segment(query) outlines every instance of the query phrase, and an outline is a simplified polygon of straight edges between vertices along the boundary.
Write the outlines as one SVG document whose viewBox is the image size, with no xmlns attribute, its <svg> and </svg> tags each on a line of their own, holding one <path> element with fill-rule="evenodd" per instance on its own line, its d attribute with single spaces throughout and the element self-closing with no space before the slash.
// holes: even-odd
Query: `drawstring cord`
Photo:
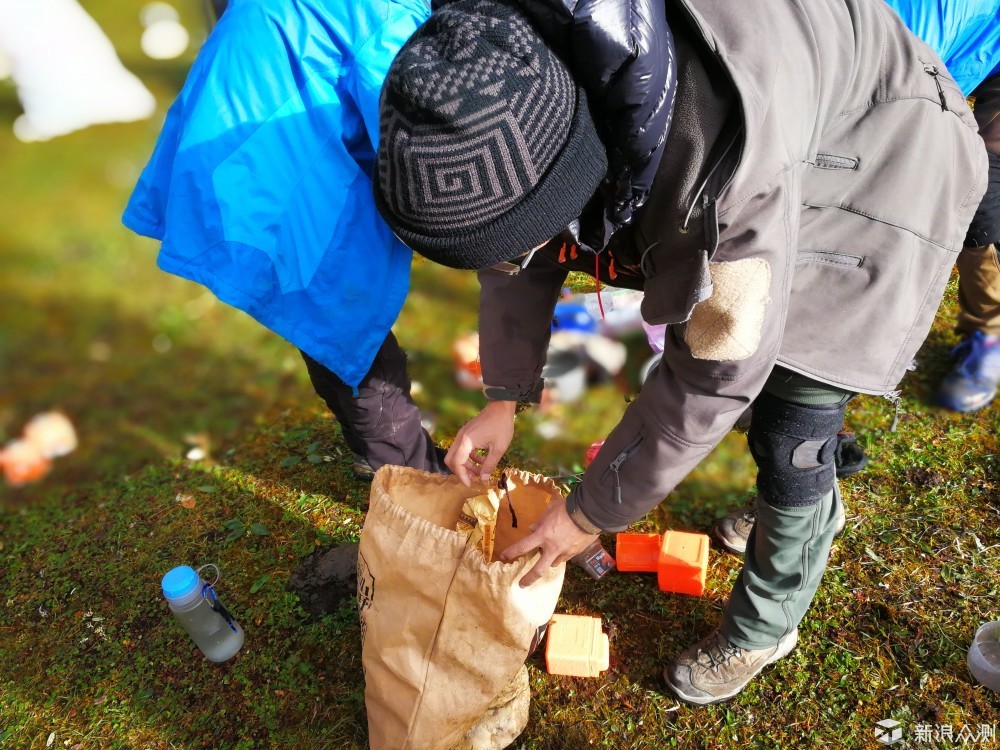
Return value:
<svg viewBox="0 0 1000 750">
<path fill-rule="evenodd" d="M 595 254 L 595 281 L 598 304 L 602 320 L 605 320 L 605 312 L 603 306 L 601 295 L 600 275 L 599 272 L 600 269 L 599 256 Z"/>
<path fill-rule="evenodd" d="M 595 281 L 598 304 L 602 320 L 605 320 L 605 312 L 601 296 L 600 271 L 600 266 L 599 255 L 595 254 Z M 566 242 L 563 242 L 559 251 L 558 262 L 563 265 L 567 259 L 567 249 L 569 250 L 569 256 L 572 261 L 578 259 L 578 251 L 576 243 L 571 243 L 568 248 Z M 614 256 L 608 250 L 610 259 L 609 268 L 609 276 L 612 281 L 617 278 L 617 272 L 614 266 Z"/>
</svg>

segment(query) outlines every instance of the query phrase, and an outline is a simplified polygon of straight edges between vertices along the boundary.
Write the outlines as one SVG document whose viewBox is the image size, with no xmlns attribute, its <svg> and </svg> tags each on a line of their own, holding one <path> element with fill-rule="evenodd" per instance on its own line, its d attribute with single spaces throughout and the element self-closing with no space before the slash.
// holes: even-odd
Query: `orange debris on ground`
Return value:
<svg viewBox="0 0 1000 750">
<path fill-rule="evenodd" d="M 78 443 L 75 429 L 69 419 L 61 412 L 48 412 L 34 416 L 26 425 L 21 438 L 9 442 L 0 452 L 0 463 L 5 481 L 12 486 L 18 487 L 38 480 L 44 477 L 52 468 L 51 459 L 69 454 L 76 448 Z"/>
<path fill-rule="evenodd" d="M 28 422 L 24 429 L 24 439 L 29 441 L 36 445 L 44 457 L 53 458 L 67 455 L 75 450 L 78 443 L 75 429 L 69 419 L 63 413 L 54 411 L 37 415 Z"/>
<path fill-rule="evenodd" d="M 12 486 L 18 487 L 38 480 L 45 476 L 51 469 L 51 461 L 43 455 L 35 444 L 26 440 L 20 439 L 12 441 L 6 445 L 2 452 L 2 458 L 3 472 L 6 482 Z"/>
</svg>

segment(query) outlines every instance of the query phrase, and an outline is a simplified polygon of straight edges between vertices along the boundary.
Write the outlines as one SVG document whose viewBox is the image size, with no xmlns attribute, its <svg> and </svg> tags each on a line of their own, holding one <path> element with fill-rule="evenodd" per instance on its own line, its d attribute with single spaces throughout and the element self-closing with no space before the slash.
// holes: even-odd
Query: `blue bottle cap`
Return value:
<svg viewBox="0 0 1000 750">
<path fill-rule="evenodd" d="M 578 331 L 584 333 L 596 333 L 599 325 L 582 304 L 561 302 L 556 305 L 553 317 L 553 331 Z"/>
<path fill-rule="evenodd" d="M 169 600 L 176 600 L 185 598 L 201 588 L 202 583 L 199 576 L 195 570 L 188 566 L 177 566 L 162 577 L 161 585 L 164 596 Z"/>
</svg>

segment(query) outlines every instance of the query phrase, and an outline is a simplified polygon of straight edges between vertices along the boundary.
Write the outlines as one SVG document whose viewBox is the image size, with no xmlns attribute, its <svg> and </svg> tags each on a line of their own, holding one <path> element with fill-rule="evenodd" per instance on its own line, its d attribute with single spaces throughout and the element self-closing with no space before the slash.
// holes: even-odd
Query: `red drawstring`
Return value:
<svg viewBox="0 0 1000 750">
<path fill-rule="evenodd" d="M 558 262 L 561 264 L 566 262 L 566 243 L 564 242 L 561 247 L 559 254 Z"/>
<path fill-rule="evenodd" d="M 575 243 L 570 246 L 570 257 L 572 260 L 576 260 L 578 256 L 577 250 L 577 246 Z"/>
<path fill-rule="evenodd" d="M 605 314 L 601 297 L 601 290 L 599 274 L 600 263 L 599 260 L 599 256 L 595 254 L 595 279 L 597 298 L 602 320 L 605 320 Z"/>
</svg>

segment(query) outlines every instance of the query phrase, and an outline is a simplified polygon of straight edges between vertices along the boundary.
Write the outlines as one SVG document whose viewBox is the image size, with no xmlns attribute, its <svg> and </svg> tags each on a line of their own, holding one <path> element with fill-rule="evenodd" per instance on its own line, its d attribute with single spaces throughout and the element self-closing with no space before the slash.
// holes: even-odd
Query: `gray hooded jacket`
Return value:
<svg viewBox="0 0 1000 750">
<path fill-rule="evenodd" d="M 578 508 L 599 528 L 620 531 L 652 509 L 713 449 L 761 390 L 775 364 L 851 391 L 884 395 L 893 391 L 929 330 L 970 221 L 986 186 L 987 156 L 966 101 L 934 51 L 911 34 L 883 0 L 667 0 L 668 16 L 678 50 L 678 87 L 673 123 L 649 201 L 601 257 L 561 252 L 563 238 L 556 238 L 516 277 L 481 271 L 480 337 L 484 378 L 490 399 L 536 400 L 553 309 L 568 269 L 598 273 L 606 283 L 645 290 L 642 314 L 650 323 L 669 323 L 663 362 L 628 408 L 576 491 Z"/>
</svg>

